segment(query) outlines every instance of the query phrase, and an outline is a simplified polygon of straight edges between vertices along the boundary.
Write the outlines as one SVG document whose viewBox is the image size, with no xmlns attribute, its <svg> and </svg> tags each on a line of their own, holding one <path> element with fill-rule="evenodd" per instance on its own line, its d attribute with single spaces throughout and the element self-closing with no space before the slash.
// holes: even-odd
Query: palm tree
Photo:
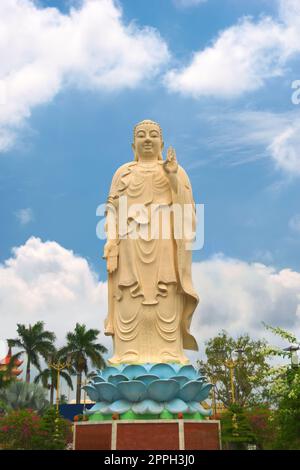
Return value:
<svg viewBox="0 0 300 470">
<path fill-rule="evenodd" d="M 66 337 L 67 341 L 67 346 L 66 346 L 60 350 L 60 355 L 65 356 L 70 355 L 72 363 L 77 375 L 76 398 L 76 402 L 80 404 L 81 396 L 82 373 L 88 374 L 88 360 L 90 359 L 93 366 L 95 366 L 101 369 L 105 367 L 105 361 L 102 355 L 108 351 L 103 345 L 96 343 L 98 334 L 101 332 L 95 329 L 86 329 L 86 325 L 77 323 L 74 332 L 68 332 Z"/>
<path fill-rule="evenodd" d="M 44 323 L 40 321 L 32 325 L 27 328 L 26 325 L 21 324 L 17 324 L 17 332 L 19 337 L 15 339 L 9 339 L 8 344 L 13 347 L 14 346 L 23 349 L 22 353 L 27 353 L 26 382 L 29 383 L 30 379 L 31 365 L 35 366 L 39 371 L 41 370 L 39 356 L 41 356 L 46 359 L 55 349 L 53 343 L 55 340 L 55 334 L 52 332 L 44 330 Z"/>
<path fill-rule="evenodd" d="M 49 367 L 42 370 L 34 379 L 34 383 L 38 383 L 41 382 L 44 388 L 50 389 L 50 405 L 53 405 L 54 399 L 54 390 L 57 389 L 57 371 L 53 368 L 49 366 Z M 60 373 L 60 377 L 64 379 L 71 390 L 73 390 L 73 385 L 71 377 L 69 371 L 62 370 Z M 54 362 L 61 358 L 58 352 L 59 351 L 55 351 L 47 358 L 50 363 Z"/>
</svg>

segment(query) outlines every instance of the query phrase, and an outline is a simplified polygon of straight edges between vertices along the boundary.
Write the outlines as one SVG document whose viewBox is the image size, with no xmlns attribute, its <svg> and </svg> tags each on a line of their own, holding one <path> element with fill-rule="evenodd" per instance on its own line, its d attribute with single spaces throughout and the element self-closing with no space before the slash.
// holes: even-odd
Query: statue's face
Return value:
<svg viewBox="0 0 300 470">
<path fill-rule="evenodd" d="M 159 128 L 154 124 L 140 124 L 136 129 L 135 136 L 135 140 L 133 145 L 133 149 L 137 156 L 138 160 L 149 160 L 158 159 L 163 147 L 163 143 L 161 139 Z"/>
</svg>

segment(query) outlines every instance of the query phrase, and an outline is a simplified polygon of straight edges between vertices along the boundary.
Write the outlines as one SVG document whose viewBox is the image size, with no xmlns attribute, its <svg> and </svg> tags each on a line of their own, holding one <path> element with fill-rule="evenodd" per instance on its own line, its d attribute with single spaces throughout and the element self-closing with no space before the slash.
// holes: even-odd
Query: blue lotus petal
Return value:
<svg viewBox="0 0 300 470">
<path fill-rule="evenodd" d="M 147 413 L 154 414 L 159 414 L 163 411 L 164 405 L 161 403 L 157 403 L 156 401 L 148 399 L 143 400 L 143 401 L 136 403 L 132 405 L 132 411 L 137 414 L 143 414 Z"/>
<path fill-rule="evenodd" d="M 195 379 L 199 382 L 203 382 L 202 383 L 207 379 L 203 376 L 200 376 Z"/>
<path fill-rule="evenodd" d="M 104 382 L 105 382 L 105 379 L 104 378 L 100 376 L 97 376 L 92 379 L 93 384 Z"/>
<path fill-rule="evenodd" d="M 119 392 L 125 399 L 130 401 L 131 402 L 135 402 L 143 400 L 146 396 L 147 392 L 146 386 L 143 382 L 136 380 L 130 380 L 132 381 L 123 382 L 119 382 L 117 386 Z"/>
<path fill-rule="evenodd" d="M 112 402 L 121 398 L 117 388 L 116 386 L 110 383 L 103 383 L 105 382 L 101 383 L 95 384 L 99 397 L 100 400 L 106 401 L 111 403 Z"/>
<path fill-rule="evenodd" d="M 97 402 L 94 406 L 89 409 L 87 409 L 85 410 L 85 414 L 90 415 L 95 413 L 96 412 L 101 412 L 103 408 L 104 409 L 110 404 L 106 402 Z"/>
<path fill-rule="evenodd" d="M 109 366 L 111 367 L 109 367 L 104 368 L 101 372 L 101 375 L 106 381 L 110 375 L 111 376 L 119 374 L 119 369 L 116 367 Z"/>
<path fill-rule="evenodd" d="M 159 364 L 155 364 L 150 370 L 150 374 L 156 375 L 161 379 L 167 379 L 173 376 L 174 376 L 174 370 L 171 365 L 164 363 L 157 363 Z"/>
<path fill-rule="evenodd" d="M 129 401 L 120 399 L 116 401 L 109 406 L 112 413 L 120 413 L 118 414 L 124 413 L 130 409 L 131 408 L 131 404 Z"/>
<path fill-rule="evenodd" d="M 157 375 L 149 374 L 145 374 L 138 377 L 138 380 L 142 382 L 146 385 L 146 387 L 152 382 L 155 380 L 159 380 L 159 377 Z"/>
<path fill-rule="evenodd" d="M 200 402 L 205 400 L 208 396 L 210 391 L 213 386 L 213 384 L 207 383 L 209 384 L 202 385 L 202 386 L 201 390 L 197 393 L 193 400 L 196 401 Z"/>
<path fill-rule="evenodd" d="M 108 382 L 113 384 L 116 385 L 120 382 L 122 381 L 126 381 L 128 380 L 126 376 L 122 374 L 116 374 L 118 375 L 111 376 L 108 378 Z"/>
<path fill-rule="evenodd" d="M 182 400 L 178 398 L 176 398 L 170 401 L 165 404 L 165 408 L 170 412 L 173 413 L 177 413 L 181 412 L 183 413 L 187 411 L 188 411 L 188 405 Z"/>
<path fill-rule="evenodd" d="M 192 401 L 201 390 L 202 388 L 202 384 L 198 382 L 200 381 L 193 380 L 186 383 L 180 390 L 178 394 L 178 397 L 185 401 L 185 402 Z"/>
<path fill-rule="evenodd" d="M 150 398 L 154 400 L 159 402 L 163 402 L 171 400 L 176 396 L 180 388 L 179 383 L 172 379 L 163 379 L 154 381 L 149 385 L 148 390 L 148 394 Z"/>
<path fill-rule="evenodd" d="M 197 378 L 198 374 L 196 369 L 191 365 L 186 365 L 182 367 L 181 367 L 178 372 L 178 375 L 186 376 L 189 380 L 194 380 Z"/>
<path fill-rule="evenodd" d="M 188 378 L 184 376 L 179 375 L 177 376 L 173 376 L 169 378 L 175 380 L 180 384 L 180 387 L 184 387 L 182 386 L 190 380 Z"/>
<path fill-rule="evenodd" d="M 94 385 L 89 384 L 82 387 L 82 389 L 86 391 L 87 393 L 87 394 L 92 401 L 98 401 L 99 399 L 98 391 Z"/>
<path fill-rule="evenodd" d="M 147 371 L 144 366 L 138 365 L 128 365 L 122 370 L 122 374 L 126 376 L 129 379 L 135 379 L 139 376 L 143 375 L 147 373 Z"/>
<path fill-rule="evenodd" d="M 107 406 L 106 406 L 101 409 L 101 413 L 105 415 L 109 415 L 113 413 L 112 409 L 111 411 L 111 405 L 113 404 L 109 403 L 108 402 Z"/>
<path fill-rule="evenodd" d="M 212 414 L 212 409 L 205 409 L 197 402 L 193 401 L 189 403 L 188 402 L 189 411 L 192 413 L 197 411 L 198 412 L 204 416 L 211 416 Z"/>
</svg>

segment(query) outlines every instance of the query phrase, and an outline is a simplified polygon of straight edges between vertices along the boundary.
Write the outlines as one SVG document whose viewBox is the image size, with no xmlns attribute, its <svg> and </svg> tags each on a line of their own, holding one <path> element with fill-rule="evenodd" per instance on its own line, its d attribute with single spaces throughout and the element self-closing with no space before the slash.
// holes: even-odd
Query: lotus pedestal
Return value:
<svg viewBox="0 0 300 470">
<path fill-rule="evenodd" d="M 220 450 L 221 446 L 220 441 L 220 422 L 212 420 L 195 421 L 186 419 L 158 420 L 118 420 L 94 422 L 82 422 L 74 424 L 74 449 L 77 450 Z"/>
</svg>

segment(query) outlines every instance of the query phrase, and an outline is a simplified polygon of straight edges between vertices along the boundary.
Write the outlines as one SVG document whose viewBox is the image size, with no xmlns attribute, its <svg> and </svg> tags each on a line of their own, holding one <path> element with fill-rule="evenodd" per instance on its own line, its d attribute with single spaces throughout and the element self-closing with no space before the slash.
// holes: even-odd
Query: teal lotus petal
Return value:
<svg viewBox="0 0 300 470">
<path fill-rule="evenodd" d="M 113 403 L 109 405 L 109 407 L 112 413 L 117 413 L 119 414 L 124 413 L 130 409 L 131 408 L 131 404 L 129 401 L 120 399 L 122 400 L 118 400 Z"/>
<path fill-rule="evenodd" d="M 197 402 L 193 401 L 187 404 L 190 412 L 192 413 L 197 411 L 198 412 L 204 416 L 211 416 L 212 414 L 212 410 L 210 409 L 205 409 Z"/>
<path fill-rule="evenodd" d="M 177 396 L 186 402 L 192 401 L 201 390 L 202 386 L 201 382 L 194 380 L 186 383 L 180 390 Z"/>
<path fill-rule="evenodd" d="M 164 402 L 172 400 L 177 394 L 180 388 L 179 383 L 172 379 L 162 379 L 160 380 L 156 380 L 149 384 L 148 389 L 148 394 L 149 398 L 159 402 Z"/>
<path fill-rule="evenodd" d="M 177 376 L 173 376 L 169 378 L 175 380 L 180 384 L 180 387 L 184 387 L 182 386 L 190 380 L 188 378 L 184 376 L 179 376 L 179 375 Z"/>
<path fill-rule="evenodd" d="M 147 372 L 146 368 L 140 365 L 128 365 L 122 370 L 122 374 L 126 376 L 129 379 L 135 379 L 139 376 L 146 374 Z"/>
<path fill-rule="evenodd" d="M 146 385 L 146 387 L 152 382 L 155 380 L 159 380 L 159 377 L 157 375 L 149 374 L 145 374 L 138 377 L 138 380 L 142 382 Z"/>
<path fill-rule="evenodd" d="M 106 402 L 97 402 L 94 406 L 89 409 L 87 409 L 85 410 L 85 414 L 90 415 L 94 414 L 96 412 L 102 412 L 102 409 L 104 409 L 110 404 Z"/>
<path fill-rule="evenodd" d="M 111 376 L 108 378 L 108 382 L 113 384 L 116 385 L 120 382 L 122 381 L 126 381 L 128 380 L 126 376 L 122 374 L 116 374 L 118 375 Z"/>
<path fill-rule="evenodd" d="M 119 393 L 127 400 L 131 402 L 137 402 L 142 400 L 146 397 L 147 391 L 146 386 L 143 382 L 136 380 L 130 380 L 132 381 L 123 382 L 119 382 L 117 386 Z"/>
<path fill-rule="evenodd" d="M 137 414 L 143 414 L 147 413 L 154 414 L 159 414 L 163 411 L 164 405 L 153 400 L 147 399 L 143 400 L 143 401 L 136 403 L 132 405 L 132 411 Z"/>
<path fill-rule="evenodd" d="M 103 369 L 100 373 L 102 377 L 106 380 L 110 377 L 108 376 L 113 376 L 119 374 L 119 369 L 115 367 L 110 366 Z"/>
<path fill-rule="evenodd" d="M 165 404 L 165 408 L 170 412 L 175 414 L 176 413 L 182 412 L 183 413 L 187 411 L 188 411 L 188 405 L 182 400 L 178 398 L 176 398 L 166 403 Z"/>
<path fill-rule="evenodd" d="M 213 386 L 213 384 L 207 383 L 209 384 L 202 385 L 202 386 L 201 390 L 197 393 L 193 400 L 199 402 L 204 401 L 208 396 L 210 391 Z"/>
<path fill-rule="evenodd" d="M 168 364 L 162 363 L 157 363 L 159 364 L 155 364 L 149 371 L 151 375 L 156 375 L 161 379 L 167 379 L 173 376 L 174 376 L 174 370 L 172 366 Z"/>
<path fill-rule="evenodd" d="M 90 384 L 82 387 L 82 389 L 86 391 L 87 394 L 92 401 L 98 401 L 99 399 L 98 391 L 97 390 L 96 386 Z"/>
<path fill-rule="evenodd" d="M 197 378 L 198 374 L 196 369 L 191 365 L 185 365 L 180 368 L 177 375 L 184 376 L 185 376 L 190 380 L 194 380 Z"/>
<path fill-rule="evenodd" d="M 101 383 L 95 384 L 98 394 L 100 400 L 109 402 L 110 403 L 120 398 L 120 395 L 116 386 L 110 383 L 103 383 L 105 382 Z"/>
<path fill-rule="evenodd" d="M 93 384 L 104 382 L 105 382 L 105 379 L 99 376 L 97 376 L 92 379 Z"/>
</svg>

